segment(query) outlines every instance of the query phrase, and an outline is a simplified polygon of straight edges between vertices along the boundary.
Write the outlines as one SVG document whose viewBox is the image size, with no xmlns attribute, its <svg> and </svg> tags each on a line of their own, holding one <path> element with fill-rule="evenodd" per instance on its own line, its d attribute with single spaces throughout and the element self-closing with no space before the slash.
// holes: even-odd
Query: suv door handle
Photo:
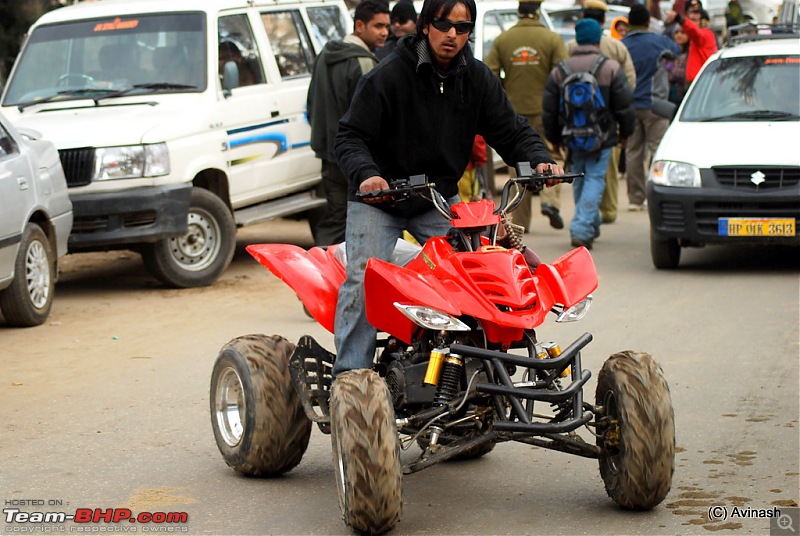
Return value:
<svg viewBox="0 0 800 536">
<path fill-rule="evenodd" d="M 20 190 L 27 190 L 29 186 L 28 183 L 27 178 L 23 177 L 18 177 L 17 180 L 19 187 Z"/>
<path fill-rule="evenodd" d="M 272 111 L 271 112 L 271 117 L 276 117 L 278 116 L 280 112 L 278 110 L 274 110 Z"/>
</svg>

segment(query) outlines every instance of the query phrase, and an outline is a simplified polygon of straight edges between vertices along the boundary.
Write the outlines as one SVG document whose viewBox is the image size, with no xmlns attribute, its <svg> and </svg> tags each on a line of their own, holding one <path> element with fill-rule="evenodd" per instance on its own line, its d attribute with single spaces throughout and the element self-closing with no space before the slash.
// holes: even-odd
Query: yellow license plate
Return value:
<svg viewBox="0 0 800 536">
<path fill-rule="evenodd" d="M 794 218 L 777 219 L 773 218 L 718 218 L 718 230 L 720 236 L 731 236 L 754 237 L 754 236 L 773 237 L 795 236 L 796 232 L 796 223 Z"/>
</svg>

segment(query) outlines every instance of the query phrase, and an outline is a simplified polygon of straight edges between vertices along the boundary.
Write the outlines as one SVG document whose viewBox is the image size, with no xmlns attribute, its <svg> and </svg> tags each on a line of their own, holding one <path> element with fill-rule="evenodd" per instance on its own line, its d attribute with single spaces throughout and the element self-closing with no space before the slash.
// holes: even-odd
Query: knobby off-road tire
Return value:
<svg viewBox="0 0 800 536">
<path fill-rule="evenodd" d="M 52 246 L 41 227 L 34 223 L 28 223 L 23 231 L 22 238 L 14 265 L 14 278 L 10 286 L 0 291 L 0 308 L 6 321 L 12 326 L 25 327 L 40 325 L 48 318 L 52 306 L 56 275 L 55 256 Z"/>
<path fill-rule="evenodd" d="M 227 464 L 240 473 L 257 476 L 275 476 L 289 471 L 300 462 L 307 448 L 311 429 L 311 421 L 307 418 L 292 382 L 287 364 L 295 346 L 281 336 L 245 335 L 232 340 L 222 348 L 213 368 L 210 391 L 211 422 L 217 445 Z"/>
<path fill-rule="evenodd" d="M 648 510 L 659 504 L 666 496 L 670 489 L 674 470 L 675 440 L 674 415 L 669 388 L 661 368 L 648 353 L 625 351 L 611 356 L 604 364 L 598 376 L 596 395 L 596 403 L 606 408 L 606 415 L 618 423 L 596 440 L 602 451 L 599 461 L 600 472 L 608 495 L 622 507 L 633 510 Z"/>
<path fill-rule="evenodd" d="M 334 470 L 340 507 L 346 524 L 362 534 L 381 534 L 392 529 L 400 519 L 402 507 L 402 477 L 395 417 L 390 395 L 385 381 L 372 370 L 355 370 L 338 375 L 332 386 L 330 399 L 331 419 L 331 434 Z"/>
<path fill-rule="evenodd" d="M 180 236 L 164 239 L 152 244 L 146 244 L 140 249 L 145 266 L 150 273 L 167 286 L 178 288 L 200 287 L 210 285 L 220 277 L 232 260 L 236 243 L 236 227 L 234 219 L 229 209 L 221 199 L 212 193 L 201 188 L 192 188 L 187 232 Z"/>
</svg>

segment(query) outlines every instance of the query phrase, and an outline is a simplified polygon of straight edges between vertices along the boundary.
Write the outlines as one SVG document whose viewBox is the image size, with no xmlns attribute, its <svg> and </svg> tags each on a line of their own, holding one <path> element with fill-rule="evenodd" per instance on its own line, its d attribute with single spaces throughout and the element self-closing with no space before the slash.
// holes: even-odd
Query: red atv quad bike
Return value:
<svg viewBox="0 0 800 536">
<path fill-rule="evenodd" d="M 570 182 L 578 175 L 538 175 L 525 162 L 504 186 L 498 208 L 488 199 L 450 206 L 422 175 L 371 195 L 392 195 L 396 200 L 415 195 L 426 196 L 453 225 L 448 235 L 430 239 L 405 266 L 371 259 L 366 267 L 365 288 L 368 320 L 378 329 L 378 345 L 372 369 L 350 372 L 333 381 L 331 371 L 336 356 L 307 335 L 294 344 L 279 335 L 248 335 L 234 339 L 222 348 L 213 368 L 210 391 L 211 420 L 216 442 L 227 464 L 239 472 L 259 476 L 278 476 L 298 465 L 307 447 L 313 422 L 331 438 L 338 497 L 345 524 L 362 533 L 382 533 L 394 527 L 401 517 L 403 476 L 446 460 L 478 458 L 492 451 L 498 442 L 514 441 L 597 459 L 607 494 L 623 508 L 650 510 L 664 499 L 671 487 L 675 448 L 674 417 L 668 385 L 661 368 L 648 353 L 624 351 L 611 356 L 599 372 L 594 406 L 583 399 L 583 388 L 592 374 L 581 366 L 581 351 L 593 338 L 588 332 L 566 346 L 541 337 L 537 331 L 551 312 L 557 322 L 577 321 L 586 314 L 599 280 L 590 253 L 583 246 L 532 270 L 523 254 L 519 236 L 508 235 L 512 248 L 497 245 L 508 213 L 520 204 L 527 191 L 540 191 L 548 178 Z M 303 249 L 294 245 L 260 244 L 246 248 L 261 263 L 295 291 L 311 315 L 332 333 L 337 295 L 346 274 L 336 247 Z M 416 445 L 421 453 L 402 464 L 400 451 Z M 576 433 L 580 427 L 589 432 L 589 442 Z"/>
</svg>

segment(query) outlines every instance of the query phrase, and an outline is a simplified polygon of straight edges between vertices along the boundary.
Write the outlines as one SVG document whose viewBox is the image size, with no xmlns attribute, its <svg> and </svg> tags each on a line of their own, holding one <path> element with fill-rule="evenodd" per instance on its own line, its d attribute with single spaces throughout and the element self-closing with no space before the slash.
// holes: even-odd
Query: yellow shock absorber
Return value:
<svg viewBox="0 0 800 536">
<path fill-rule="evenodd" d="M 550 358 L 558 358 L 561 354 L 561 348 L 556 342 L 552 342 L 545 346 L 545 347 Z M 571 367 L 566 367 L 560 375 L 561 378 L 565 378 L 571 375 Z"/>
<path fill-rule="evenodd" d="M 424 384 L 434 385 L 438 386 L 440 376 L 443 363 L 444 363 L 445 355 L 440 349 L 434 349 L 430 355 L 429 361 L 425 376 L 423 380 Z"/>
</svg>

